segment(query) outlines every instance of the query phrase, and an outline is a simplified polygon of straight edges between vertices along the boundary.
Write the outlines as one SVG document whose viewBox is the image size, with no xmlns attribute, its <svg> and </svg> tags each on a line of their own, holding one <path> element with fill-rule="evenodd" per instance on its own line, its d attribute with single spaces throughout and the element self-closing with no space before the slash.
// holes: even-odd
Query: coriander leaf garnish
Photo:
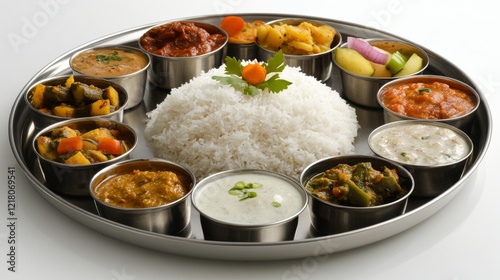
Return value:
<svg viewBox="0 0 500 280">
<path fill-rule="evenodd" d="M 275 72 L 281 72 L 285 69 L 286 65 L 285 62 L 284 55 L 280 49 L 276 54 L 267 61 L 267 63 L 264 63 L 264 67 L 265 67 L 268 73 Z"/>
<path fill-rule="evenodd" d="M 226 67 L 225 74 L 232 75 L 241 76 L 243 67 L 240 61 L 233 57 L 226 57 L 225 59 L 225 63 Z"/>
<path fill-rule="evenodd" d="M 261 90 L 265 90 L 266 88 L 272 93 L 277 93 L 288 88 L 291 82 L 279 78 L 279 73 L 283 71 L 286 66 L 283 53 L 280 49 L 278 52 L 265 63 L 252 62 L 244 66 L 241 63 L 241 61 L 233 57 L 225 57 L 225 74 L 230 76 L 214 76 L 213 79 L 218 81 L 222 84 L 228 85 L 247 95 L 254 96 L 260 93 Z M 270 73 L 274 73 L 270 78 L 266 78 Z"/>
<path fill-rule="evenodd" d="M 101 62 L 105 64 L 109 64 L 110 61 L 120 61 L 123 59 L 119 56 L 117 51 L 113 51 L 110 55 L 104 55 L 100 54 L 96 55 L 96 61 Z"/>
</svg>

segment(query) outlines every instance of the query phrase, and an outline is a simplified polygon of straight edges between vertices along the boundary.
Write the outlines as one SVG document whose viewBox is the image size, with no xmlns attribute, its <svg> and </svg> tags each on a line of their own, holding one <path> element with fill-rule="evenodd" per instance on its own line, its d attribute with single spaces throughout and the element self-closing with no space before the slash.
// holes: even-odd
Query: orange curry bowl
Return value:
<svg viewBox="0 0 500 280">
<path fill-rule="evenodd" d="M 388 83 L 381 87 L 377 95 L 377 101 L 384 110 L 384 121 L 387 123 L 395 121 L 404 120 L 436 121 L 449 124 L 458 128 L 468 133 L 471 129 L 475 113 L 480 103 L 480 99 L 478 93 L 470 86 L 465 83 L 452 78 L 436 75 L 419 75 L 398 79 Z"/>
</svg>

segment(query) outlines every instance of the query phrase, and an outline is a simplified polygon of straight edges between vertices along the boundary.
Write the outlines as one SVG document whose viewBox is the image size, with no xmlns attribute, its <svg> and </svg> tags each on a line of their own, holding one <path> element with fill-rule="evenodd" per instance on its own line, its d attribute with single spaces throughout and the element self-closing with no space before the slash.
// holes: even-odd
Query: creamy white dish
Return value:
<svg viewBox="0 0 500 280">
<path fill-rule="evenodd" d="M 372 136 L 369 144 L 373 151 L 380 156 L 405 164 L 434 166 L 450 164 L 462 160 L 470 153 L 471 147 L 463 136 L 453 130 L 446 127 L 419 123 L 393 126 L 379 131 Z"/>
<path fill-rule="evenodd" d="M 272 223 L 284 220 L 293 216 L 300 212 L 305 206 L 305 196 L 292 184 L 283 178 L 266 174 L 252 173 L 236 173 L 213 180 L 194 193 L 194 203 L 200 212 L 214 219 L 222 222 L 245 225 L 258 225 Z M 242 184 L 246 185 L 242 188 L 234 187 Z"/>
</svg>

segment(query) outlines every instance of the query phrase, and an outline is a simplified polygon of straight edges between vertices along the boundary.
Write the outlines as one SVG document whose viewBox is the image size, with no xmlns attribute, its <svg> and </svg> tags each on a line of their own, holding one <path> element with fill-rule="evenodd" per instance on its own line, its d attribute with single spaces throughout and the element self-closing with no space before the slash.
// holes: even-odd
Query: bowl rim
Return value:
<svg viewBox="0 0 500 280">
<path fill-rule="evenodd" d="M 474 146 L 473 142 L 469 136 L 465 132 L 458 128 L 452 125 L 445 123 L 437 121 L 421 120 L 415 120 L 401 120 L 388 123 L 382 125 L 374 129 L 369 135 L 367 139 L 368 145 L 371 151 L 376 155 L 387 160 L 392 161 L 398 163 L 404 167 L 421 168 L 430 168 L 428 169 L 437 168 L 451 166 L 464 161 L 468 159 L 474 151 Z M 452 131 L 462 137 L 468 145 L 469 149 L 466 155 L 459 159 L 453 162 L 443 164 L 433 165 L 415 164 L 411 164 L 399 161 L 400 160 L 390 159 L 377 153 L 373 147 L 373 143 L 372 138 L 387 129 L 400 126 L 405 126 L 408 125 L 408 126 L 419 125 L 432 126 L 446 128 Z"/>
<path fill-rule="evenodd" d="M 201 216 L 215 223 L 231 227 L 236 227 L 242 229 L 250 229 L 265 228 L 267 227 L 281 225 L 291 221 L 299 217 L 299 216 L 307 207 L 309 200 L 307 193 L 300 185 L 298 181 L 284 174 L 270 170 L 255 168 L 238 168 L 236 169 L 230 169 L 214 173 L 202 179 L 193 187 L 193 191 L 191 195 L 191 201 L 193 206 Z M 243 224 L 233 223 L 214 218 L 206 214 L 202 211 L 199 208 L 196 201 L 196 194 L 203 188 L 204 188 L 213 181 L 224 177 L 229 174 L 237 174 L 240 173 L 252 173 L 263 174 L 273 176 L 287 182 L 292 186 L 300 193 L 303 200 L 301 208 L 292 215 L 283 219 L 269 223 L 251 224 Z"/>
<path fill-rule="evenodd" d="M 137 147 L 139 141 L 138 136 L 135 130 L 130 126 L 122 122 L 117 121 L 109 119 L 98 117 L 84 117 L 82 118 L 75 118 L 62 121 L 52 124 L 37 132 L 31 141 L 31 146 L 37 158 L 42 161 L 49 163 L 62 168 L 85 169 L 97 167 L 101 165 L 108 165 L 122 160 L 131 154 L 133 150 Z M 55 129 L 63 126 L 81 122 L 107 122 L 113 125 L 118 125 L 123 127 L 133 135 L 134 141 L 131 146 L 129 150 L 119 156 L 109 160 L 103 162 L 91 163 L 90 165 L 86 164 L 67 164 L 50 160 L 42 156 L 38 151 L 36 147 L 36 142 L 37 138 Z"/>
<path fill-rule="evenodd" d="M 151 27 L 142 34 L 137 40 L 138 45 L 140 49 L 149 55 L 154 58 L 165 59 L 174 61 L 177 60 L 193 60 L 202 58 L 213 55 L 215 53 L 217 53 L 226 48 L 228 43 L 229 37 L 226 31 L 218 26 L 214 24 L 206 22 L 194 20 L 174 20 L 170 21 L 166 21 L 155 25 Z M 141 43 L 141 39 L 146 33 L 155 28 L 171 24 L 177 22 L 185 22 L 192 23 L 199 27 L 204 26 L 209 26 L 214 28 L 218 30 L 221 34 L 225 36 L 225 40 L 223 44 L 216 49 L 212 50 L 209 52 L 203 54 L 191 56 L 173 56 L 159 55 L 148 51 L 143 47 Z"/>
<path fill-rule="evenodd" d="M 342 155 L 325 157 L 313 162 L 304 168 L 300 176 L 300 185 L 306 192 L 310 198 L 317 202 L 325 204 L 336 209 L 360 212 L 366 212 L 375 210 L 388 208 L 394 205 L 399 204 L 408 199 L 413 192 L 415 187 L 415 181 L 412 174 L 403 166 L 397 162 L 389 160 L 385 158 L 377 156 L 357 154 L 350 154 L 348 155 Z M 397 199 L 387 203 L 373 206 L 354 206 L 342 205 L 323 200 L 311 194 L 306 188 L 306 184 L 312 177 L 308 178 L 308 180 L 304 182 L 304 176 L 307 171 L 318 164 L 332 160 L 343 159 L 341 158 L 355 159 L 359 159 L 358 163 L 365 161 L 376 160 L 392 166 L 398 169 L 398 176 L 401 171 L 409 181 L 409 188 L 405 194 Z M 321 174 L 319 172 L 315 175 Z"/>
<path fill-rule="evenodd" d="M 270 21 L 266 22 L 266 25 L 276 24 L 281 23 L 289 24 L 286 22 L 294 22 L 290 25 L 295 25 L 304 22 L 308 22 L 316 26 L 320 26 L 325 25 L 329 26 L 334 29 L 336 33 L 333 40 L 329 50 L 324 51 L 320 53 L 300 55 L 288 54 L 283 54 L 285 58 L 291 59 L 302 60 L 306 60 L 310 58 L 313 58 L 325 55 L 330 54 L 338 47 L 342 44 L 342 35 L 335 27 L 331 25 L 318 20 L 311 20 L 304 18 L 292 17 L 287 18 L 283 18 Z M 270 50 L 260 45 L 257 39 L 255 43 L 259 49 L 266 52 L 270 54 L 275 54 L 277 51 Z M 336 38 L 338 38 L 338 42 L 335 43 Z"/>
<path fill-rule="evenodd" d="M 129 95 L 127 91 L 120 85 L 110 80 L 105 79 L 101 77 L 85 75 L 65 75 L 48 77 L 44 79 L 35 82 L 31 84 L 27 90 L 23 93 L 23 97 L 25 102 L 32 112 L 41 116 L 46 117 L 52 120 L 60 121 L 73 120 L 96 117 L 97 116 L 73 117 L 63 117 L 45 113 L 34 107 L 30 100 L 30 96 L 32 92 L 37 85 L 60 80 L 62 81 L 58 84 L 63 84 L 70 76 L 74 76 L 75 82 L 79 82 L 79 80 L 91 80 L 106 84 L 114 88 L 123 95 L 125 100 L 121 106 L 115 111 L 109 114 L 98 116 L 104 118 L 108 118 L 117 115 L 122 114 L 129 102 Z"/>
<path fill-rule="evenodd" d="M 413 43 L 408 42 L 403 40 L 395 39 L 371 38 L 363 39 L 369 42 L 391 42 L 403 44 L 408 46 L 419 50 L 423 56 L 424 64 L 422 68 L 418 71 L 407 75 L 402 76 L 380 77 L 366 76 L 362 75 L 349 71 L 338 65 L 336 60 L 334 55 L 332 58 L 334 63 L 341 72 L 342 73 L 346 74 L 362 79 L 370 81 L 388 82 L 408 77 L 412 77 L 418 75 L 422 73 L 426 70 L 430 63 L 430 58 L 427 52 L 421 47 Z M 338 47 L 340 48 L 347 48 L 347 42 L 345 42 Z"/>
<path fill-rule="evenodd" d="M 151 59 L 150 54 L 139 48 L 121 44 L 111 44 L 107 45 L 104 45 L 86 48 L 75 53 L 70 57 L 69 62 L 70 69 L 79 76 L 85 76 L 106 79 L 106 80 L 110 79 L 114 79 L 125 78 L 138 75 L 148 70 L 148 69 L 151 64 Z M 95 50 L 99 50 L 101 49 L 115 49 L 130 50 L 135 51 L 141 54 L 145 57 L 147 61 L 146 65 L 142 68 L 134 72 L 126 74 L 120 75 L 108 76 L 104 76 L 92 75 L 84 73 L 76 69 L 72 64 L 73 60 L 81 54 Z"/>
<path fill-rule="evenodd" d="M 435 122 L 453 121 L 458 120 L 464 119 L 473 114 L 477 111 L 481 103 L 481 99 L 477 91 L 469 85 L 464 82 L 458 80 L 447 76 L 430 74 L 420 75 L 402 77 L 387 83 L 381 86 L 378 91 L 376 97 L 378 103 L 384 111 L 404 119 L 409 120 L 415 120 Z M 400 114 L 391 110 L 382 102 L 381 97 L 386 90 L 392 86 L 399 84 L 417 82 L 423 82 L 421 81 L 431 82 L 442 82 L 448 84 L 452 89 L 457 87 L 451 85 L 454 84 L 464 88 L 467 94 L 474 97 L 476 104 L 474 108 L 467 113 L 463 115 L 450 118 L 440 119 L 425 119 L 407 116 L 407 115 Z"/>
<path fill-rule="evenodd" d="M 157 211 L 172 207 L 185 201 L 189 201 L 189 197 L 193 191 L 196 182 L 196 178 L 190 169 L 183 165 L 169 160 L 158 158 L 134 158 L 132 159 L 124 160 L 105 167 L 97 172 L 91 179 L 89 183 L 89 192 L 91 197 L 94 201 L 94 203 L 113 210 L 123 212 L 135 213 Z M 192 180 L 192 184 L 188 192 L 182 197 L 168 203 L 150 207 L 134 208 L 117 206 L 106 203 L 98 198 L 94 193 L 94 189 L 100 186 L 101 183 L 117 175 L 124 174 L 122 173 L 115 173 L 114 175 L 104 179 L 96 185 L 94 187 L 94 183 L 98 177 L 114 169 L 119 166 L 140 163 L 149 163 L 147 162 L 161 164 L 168 166 L 175 166 L 183 170 L 189 175 Z"/>
</svg>

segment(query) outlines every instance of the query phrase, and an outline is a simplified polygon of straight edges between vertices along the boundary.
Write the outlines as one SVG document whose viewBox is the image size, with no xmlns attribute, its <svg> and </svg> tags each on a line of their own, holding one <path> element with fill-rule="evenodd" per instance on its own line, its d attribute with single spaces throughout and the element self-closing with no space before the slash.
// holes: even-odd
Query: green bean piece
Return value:
<svg viewBox="0 0 500 280">
<path fill-rule="evenodd" d="M 349 178 L 346 182 L 349 188 L 348 198 L 350 203 L 355 206 L 368 206 L 371 204 L 372 198 L 369 194 L 365 192 L 357 185 L 350 179 Z"/>
<path fill-rule="evenodd" d="M 357 164 L 352 172 L 352 176 L 351 181 L 352 179 L 354 183 L 359 186 L 365 186 L 365 179 L 368 175 L 368 169 L 371 168 L 371 164 L 366 162 L 362 163 Z"/>
</svg>

